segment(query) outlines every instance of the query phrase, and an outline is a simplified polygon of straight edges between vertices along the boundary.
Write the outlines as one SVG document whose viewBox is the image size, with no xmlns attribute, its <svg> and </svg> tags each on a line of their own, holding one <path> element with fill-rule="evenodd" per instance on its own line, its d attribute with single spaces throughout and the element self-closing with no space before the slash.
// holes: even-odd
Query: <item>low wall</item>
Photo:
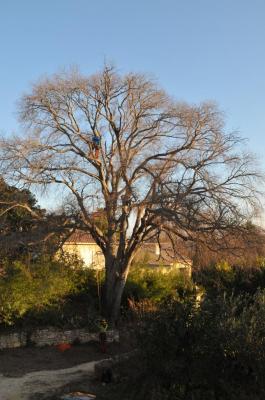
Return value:
<svg viewBox="0 0 265 400">
<path fill-rule="evenodd" d="M 15 332 L 13 333 L 5 334 L 1 334 L 0 337 L 0 350 L 8 348 L 12 348 L 23 347 L 27 345 L 27 333 L 25 332 Z"/>
<path fill-rule="evenodd" d="M 48 327 L 44 329 L 37 329 L 32 332 L 27 332 L 23 331 L 19 332 L 15 332 L 7 334 L 0 334 L 0 350 L 11 348 L 25 347 L 27 345 L 31 345 L 39 347 L 46 346 L 56 345 L 62 343 L 72 343 L 77 342 L 82 344 L 91 342 L 98 341 L 98 333 L 91 333 L 87 328 L 68 330 L 64 330 L 52 327 Z M 119 342 L 119 335 L 118 331 L 107 331 L 107 342 Z"/>
</svg>

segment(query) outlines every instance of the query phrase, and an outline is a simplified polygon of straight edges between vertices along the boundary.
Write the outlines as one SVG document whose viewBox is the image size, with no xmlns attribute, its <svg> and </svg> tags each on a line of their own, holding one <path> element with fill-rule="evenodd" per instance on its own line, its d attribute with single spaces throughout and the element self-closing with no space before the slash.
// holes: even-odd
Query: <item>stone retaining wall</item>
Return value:
<svg viewBox="0 0 265 400">
<path fill-rule="evenodd" d="M 14 348 L 23 347 L 29 344 L 39 347 L 46 346 L 56 345 L 60 343 L 72 343 L 76 342 L 81 343 L 86 343 L 94 341 L 98 341 L 98 333 L 91 333 L 87 328 L 68 330 L 64 330 L 52 327 L 48 327 L 44 329 L 38 329 L 30 333 L 24 331 L 5 334 L 0 334 L 0 350 L 10 348 Z M 116 331 L 107 331 L 107 342 L 119 342 L 119 333 Z"/>
<path fill-rule="evenodd" d="M 7 348 L 13 348 L 22 347 L 26 346 L 27 342 L 27 333 L 25 332 L 15 332 L 13 333 L 0 335 L 0 348 L 1 350 Z"/>
</svg>

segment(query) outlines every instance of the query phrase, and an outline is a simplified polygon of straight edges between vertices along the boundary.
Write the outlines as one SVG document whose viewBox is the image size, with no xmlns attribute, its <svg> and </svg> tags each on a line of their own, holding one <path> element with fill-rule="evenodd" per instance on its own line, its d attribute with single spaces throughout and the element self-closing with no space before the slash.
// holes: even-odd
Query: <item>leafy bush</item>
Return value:
<svg viewBox="0 0 265 400">
<path fill-rule="evenodd" d="M 158 400 L 167 399 L 223 400 L 244 399 L 260 400 L 264 398 L 265 392 L 265 373 L 264 369 L 265 355 L 265 291 L 258 291 L 253 298 L 241 296 L 220 296 L 211 301 L 207 300 L 199 308 L 193 300 L 185 302 L 168 301 L 157 310 L 145 315 L 138 327 L 139 336 L 140 356 L 139 362 L 141 366 L 131 388 L 131 398 Z M 134 391 L 141 384 L 141 396 Z"/>
<path fill-rule="evenodd" d="M 147 300 L 147 299 L 157 303 L 171 297 L 181 299 L 185 298 L 191 294 L 194 294 L 195 288 L 191 280 L 177 271 L 172 270 L 167 273 L 162 273 L 160 269 L 151 269 L 147 267 L 137 267 L 132 269 L 128 278 L 125 289 L 123 299 L 123 303 L 126 304 L 128 299 L 132 299 L 135 301 Z"/>
<path fill-rule="evenodd" d="M 80 294 L 87 284 L 89 279 L 89 271 L 82 268 L 82 264 L 74 257 L 61 257 L 56 259 L 46 256 L 44 256 L 39 259 L 32 262 L 21 261 L 7 262 L 3 269 L 5 273 L 0 279 L 0 321 L 2 324 L 11 325 L 23 317 L 29 314 L 40 315 L 48 310 L 57 309 L 62 304 L 66 297 Z"/>
<path fill-rule="evenodd" d="M 249 267 L 231 266 L 226 262 L 222 262 L 193 272 L 193 276 L 194 282 L 204 287 L 208 296 L 216 297 L 216 294 L 220 294 L 225 292 L 229 294 L 239 295 L 244 293 L 255 294 L 258 289 L 265 289 L 265 275 L 264 260 L 261 258 L 255 267 Z"/>
</svg>

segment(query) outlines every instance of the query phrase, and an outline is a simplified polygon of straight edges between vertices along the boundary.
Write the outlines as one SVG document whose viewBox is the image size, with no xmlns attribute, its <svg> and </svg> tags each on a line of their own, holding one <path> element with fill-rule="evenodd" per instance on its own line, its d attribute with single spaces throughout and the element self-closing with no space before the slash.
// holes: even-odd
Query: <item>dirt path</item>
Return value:
<svg viewBox="0 0 265 400">
<path fill-rule="evenodd" d="M 97 343 L 92 344 L 76 345 L 70 349 L 62 353 L 55 347 L 48 347 L 40 348 L 32 347 L 4 350 L 0 352 L 0 400 L 38 400 L 47 399 L 62 393 L 62 388 L 64 388 L 63 392 L 67 393 L 73 390 L 93 391 L 92 374 L 94 370 L 94 365 L 100 360 L 108 358 L 126 352 L 127 348 L 117 343 L 108 344 L 106 355 L 101 352 Z"/>
<path fill-rule="evenodd" d="M 127 350 L 122 349 L 120 344 L 116 343 L 109 344 L 107 348 L 107 355 L 101 352 L 97 343 L 92 344 L 76 345 L 70 349 L 62 353 L 55 347 L 44 347 L 42 348 L 32 347 L 4 350 L 0 351 L 0 374 L 1 374 L 7 377 L 18 377 L 34 371 L 51 370 L 64 369 L 73 367 L 80 364 L 98 360 L 122 353 Z"/>
<path fill-rule="evenodd" d="M 33 398 L 40 399 L 49 398 L 46 396 L 51 396 L 56 395 L 61 388 L 79 380 L 88 380 L 92 378 L 92 374 L 94 370 L 94 367 L 97 361 L 90 362 L 78 365 L 71 368 L 55 370 L 40 371 L 27 373 L 27 374 L 21 377 L 10 377 L 0 376 L 0 400 L 29 400 Z"/>
</svg>

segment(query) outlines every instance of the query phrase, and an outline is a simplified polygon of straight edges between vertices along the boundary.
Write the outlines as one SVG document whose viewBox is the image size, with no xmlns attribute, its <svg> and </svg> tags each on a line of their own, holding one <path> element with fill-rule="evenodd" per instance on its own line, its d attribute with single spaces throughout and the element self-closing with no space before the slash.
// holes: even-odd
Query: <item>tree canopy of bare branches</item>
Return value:
<svg viewBox="0 0 265 400">
<path fill-rule="evenodd" d="M 221 232 L 243 224 L 256 204 L 255 189 L 256 172 L 251 157 L 239 152 L 240 139 L 234 133 L 226 133 L 222 115 L 214 103 L 192 105 L 176 102 L 146 76 L 132 73 L 124 76 L 119 75 L 114 68 L 107 66 L 100 73 L 87 77 L 75 72 L 55 75 L 34 85 L 31 93 L 24 96 L 20 104 L 20 117 L 25 129 L 25 135 L 2 141 L 2 166 L 9 181 L 54 188 L 54 193 L 62 186 L 75 211 L 75 227 L 89 231 L 105 255 L 106 275 L 106 310 L 111 319 L 117 319 L 122 293 L 133 257 L 141 242 L 165 233 L 171 239 L 175 236 L 187 241 L 193 240 L 199 233 Z M 95 205 L 104 209 L 107 227 L 104 231 L 95 223 L 92 210 Z"/>
</svg>

